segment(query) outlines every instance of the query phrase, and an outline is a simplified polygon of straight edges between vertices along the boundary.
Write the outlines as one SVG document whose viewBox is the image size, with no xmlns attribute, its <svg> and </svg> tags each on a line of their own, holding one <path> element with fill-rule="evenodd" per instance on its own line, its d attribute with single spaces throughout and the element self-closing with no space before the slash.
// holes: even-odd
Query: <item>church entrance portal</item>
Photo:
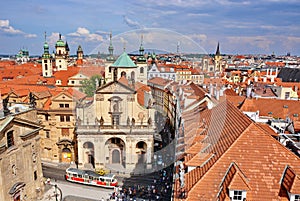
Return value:
<svg viewBox="0 0 300 201">
<path fill-rule="evenodd" d="M 112 163 L 114 164 L 115 163 L 120 164 L 120 154 L 119 150 L 116 149 L 112 151 Z"/>
</svg>

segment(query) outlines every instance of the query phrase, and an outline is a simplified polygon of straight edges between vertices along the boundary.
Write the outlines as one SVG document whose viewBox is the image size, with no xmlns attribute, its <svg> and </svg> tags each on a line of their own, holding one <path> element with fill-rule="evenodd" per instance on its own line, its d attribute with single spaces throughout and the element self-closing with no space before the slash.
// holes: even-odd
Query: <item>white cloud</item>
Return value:
<svg viewBox="0 0 300 201">
<path fill-rule="evenodd" d="M 128 26 L 136 29 L 141 29 L 145 27 L 143 26 L 139 23 L 138 22 L 128 18 L 127 16 L 124 16 L 124 21 Z"/>
<path fill-rule="evenodd" d="M 0 25 L 1 29 L 3 27 L 8 27 L 9 25 L 9 20 L 0 20 Z"/>
<path fill-rule="evenodd" d="M 35 34 L 26 34 L 25 37 L 28 38 L 34 38 L 38 36 Z"/>
<path fill-rule="evenodd" d="M 241 46 L 247 47 L 251 46 L 259 48 L 265 51 L 265 52 L 269 52 L 270 50 L 271 45 L 274 44 L 274 37 L 268 36 L 250 36 L 240 37 L 234 36 L 231 36 L 227 37 L 227 43 L 232 47 L 238 47 L 236 48 L 243 47 Z"/>
<path fill-rule="evenodd" d="M 210 5 L 219 5 L 217 4 L 224 6 L 244 5 L 248 5 L 252 2 L 250 1 L 242 1 L 224 0 L 158 0 L 160 1 L 154 0 L 140 0 L 143 1 L 145 4 L 150 5 L 155 5 L 163 7 L 171 6 L 182 7 L 194 7 Z"/>
<path fill-rule="evenodd" d="M 76 32 L 70 33 L 66 35 L 77 38 L 81 38 L 88 42 L 93 41 L 103 41 L 103 38 L 100 34 L 96 33 L 89 33 L 91 32 L 87 29 L 83 27 L 78 27 Z"/>
<path fill-rule="evenodd" d="M 200 53 L 206 53 L 206 51 L 200 46 L 198 42 L 194 41 L 191 37 L 172 31 L 166 29 L 150 28 L 143 28 L 145 29 L 134 30 L 127 32 L 123 33 L 112 38 L 112 43 L 114 47 L 114 54 L 119 54 L 123 52 L 124 44 L 126 48 L 126 52 L 132 52 L 138 50 L 141 42 L 141 35 L 143 35 L 143 45 L 145 50 L 150 49 L 155 49 L 161 51 L 176 52 L 177 48 L 177 44 L 180 43 L 180 51 L 187 53 L 195 52 Z M 109 40 L 106 40 L 93 50 L 91 53 L 103 52 L 107 52 L 107 49 L 109 45 Z M 206 36 L 200 34 L 196 37 L 203 39 L 201 40 L 206 40 Z"/>
<path fill-rule="evenodd" d="M 36 34 L 28 34 L 23 32 L 23 31 L 16 29 L 13 27 L 9 25 L 9 20 L 0 20 L 0 32 L 3 32 L 10 35 L 23 35 L 28 38 L 38 37 L 37 36 Z"/>
<path fill-rule="evenodd" d="M 0 20 L 0 30 L 6 33 L 11 34 L 24 34 L 23 32 L 17 29 L 16 29 L 9 25 L 9 20 Z"/>
<path fill-rule="evenodd" d="M 187 16 L 194 17 L 210 17 L 213 15 L 206 13 L 188 13 Z"/>
</svg>

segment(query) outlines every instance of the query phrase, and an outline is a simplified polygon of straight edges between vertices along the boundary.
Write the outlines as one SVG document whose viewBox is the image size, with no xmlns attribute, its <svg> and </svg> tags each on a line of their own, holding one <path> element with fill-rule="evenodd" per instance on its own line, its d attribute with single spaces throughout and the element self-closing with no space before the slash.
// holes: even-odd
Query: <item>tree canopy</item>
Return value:
<svg viewBox="0 0 300 201">
<path fill-rule="evenodd" d="M 102 86 L 100 85 L 105 83 L 105 82 L 104 78 L 100 75 L 93 75 L 93 76 L 89 78 L 91 79 L 87 79 L 83 81 L 82 82 L 82 86 L 80 87 L 80 91 L 84 93 L 89 97 L 91 97 L 93 96 L 95 91 L 98 88 L 96 87 Z"/>
</svg>

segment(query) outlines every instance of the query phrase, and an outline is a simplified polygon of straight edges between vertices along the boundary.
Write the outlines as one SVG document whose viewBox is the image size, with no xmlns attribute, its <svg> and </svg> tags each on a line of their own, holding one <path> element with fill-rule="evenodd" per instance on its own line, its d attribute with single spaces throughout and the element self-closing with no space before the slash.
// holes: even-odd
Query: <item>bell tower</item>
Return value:
<svg viewBox="0 0 300 201">
<path fill-rule="evenodd" d="M 52 77 L 53 73 L 52 62 L 52 58 L 50 53 L 49 52 L 49 46 L 46 40 L 46 31 L 44 35 L 45 37 L 44 48 L 44 52 L 42 56 L 42 71 L 43 77 Z"/>
<path fill-rule="evenodd" d="M 55 57 L 55 62 L 56 70 L 58 71 L 63 70 L 67 70 L 67 63 L 68 53 L 66 49 L 66 46 L 64 42 L 61 37 L 61 34 L 59 34 L 59 39 L 56 43 L 55 48 L 56 48 Z"/>
<path fill-rule="evenodd" d="M 76 60 L 77 64 L 78 65 L 82 65 L 83 63 L 83 51 L 81 46 L 79 44 L 77 51 L 77 62 Z"/>
<path fill-rule="evenodd" d="M 219 42 L 218 43 L 217 48 L 214 58 L 214 65 L 215 63 L 214 67 L 215 71 L 221 72 L 222 70 L 222 65 L 221 63 L 222 57 L 220 53 Z"/>
</svg>

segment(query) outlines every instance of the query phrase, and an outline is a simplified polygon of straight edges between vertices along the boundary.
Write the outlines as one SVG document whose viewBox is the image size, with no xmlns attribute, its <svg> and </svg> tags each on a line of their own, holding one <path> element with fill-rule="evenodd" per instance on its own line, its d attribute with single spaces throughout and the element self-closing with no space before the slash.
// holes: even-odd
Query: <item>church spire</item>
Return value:
<svg viewBox="0 0 300 201">
<path fill-rule="evenodd" d="M 141 41 L 140 50 L 139 48 L 140 55 L 144 55 L 144 51 L 143 42 L 143 33 L 141 36 Z"/>
<path fill-rule="evenodd" d="M 110 57 L 114 56 L 113 55 L 114 47 L 113 49 L 112 40 L 112 34 L 110 31 L 110 37 L 109 35 L 110 39 L 110 44 L 108 49 Z"/>
<path fill-rule="evenodd" d="M 47 35 L 46 37 L 46 30 L 44 33 L 45 42 L 44 40 L 44 54 L 42 55 L 47 55 L 48 57 L 49 51 L 49 46 L 46 40 Z"/>
<path fill-rule="evenodd" d="M 216 53 L 217 56 L 220 56 L 219 43 L 218 41 L 218 43 Z"/>
</svg>

